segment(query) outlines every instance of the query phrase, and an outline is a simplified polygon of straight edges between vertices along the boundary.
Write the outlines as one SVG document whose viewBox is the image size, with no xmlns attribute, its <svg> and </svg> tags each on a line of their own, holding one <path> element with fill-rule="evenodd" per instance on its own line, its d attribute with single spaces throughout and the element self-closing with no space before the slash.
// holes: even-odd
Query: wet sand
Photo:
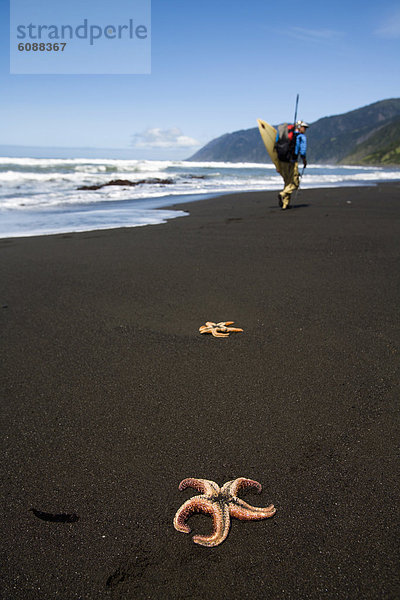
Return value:
<svg viewBox="0 0 400 600">
<path fill-rule="evenodd" d="M 178 207 L 191 215 L 155 226 L 0 241 L 2 402 L 3 456 L 2 598 L 8 600 L 54 599 L 77 600 L 151 598 L 391 599 L 399 596 L 397 461 L 399 377 L 399 294 L 400 184 L 383 184 L 378 187 L 304 190 L 291 210 L 279 211 L 275 192 L 227 195 Z M 210 549 L 194 545 L 191 536 L 176 532 L 171 524 L 177 508 L 196 491 L 179 492 L 178 483 L 187 476 L 210 479 L 222 484 L 241 475 L 261 482 L 263 493 L 242 496 L 252 505 L 276 504 L 276 516 L 260 522 L 232 521 L 231 530 L 224 544 Z M 245 331 L 222 340 L 198 334 L 198 327 L 208 321 L 232 320 Z M 189 520 L 195 534 L 211 531 L 211 518 L 198 515 Z"/>
</svg>

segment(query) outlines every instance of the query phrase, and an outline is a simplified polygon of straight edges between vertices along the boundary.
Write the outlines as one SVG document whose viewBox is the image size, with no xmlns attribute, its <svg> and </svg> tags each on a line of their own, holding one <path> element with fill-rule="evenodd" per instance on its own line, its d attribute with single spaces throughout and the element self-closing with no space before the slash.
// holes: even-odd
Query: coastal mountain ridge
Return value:
<svg viewBox="0 0 400 600">
<path fill-rule="evenodd" d="M 374 164 L 379 165 L 400 164 L 400 97 L 376 102 L 343 114 L 325 117 L 311 123 L 307 131 L 308 147 L 307 156 L 308 162 L 327 164 Z M 271 162 L 260 136 L 258 126 L 254 128 L 228 133 L 212 140 L 186 160 L 204 162 L 210 161 L 267 163 Z M 259 118 L 266 118 L 261 114 Z"/>
</svg>

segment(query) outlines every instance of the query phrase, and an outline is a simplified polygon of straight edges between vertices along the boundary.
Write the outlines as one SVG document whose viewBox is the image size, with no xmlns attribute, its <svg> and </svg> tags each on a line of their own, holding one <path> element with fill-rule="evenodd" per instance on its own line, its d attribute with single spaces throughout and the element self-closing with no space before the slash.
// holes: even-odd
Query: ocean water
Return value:
<svg viewBox="0 0 400 600">
<path fill-rule="evenodd" d="M 184 161 L 164 161 L 109 159 L 14 158 L 0 157 L 0 238 L 73 232 L 164 223 L 168 219 L 185 216 L 186 212 L 164 208 L 171 205 L 229 192 L 272 190 L 282 189 L 282 180 L 272 164 L 232 163 L 199 163 Z M 301 180 L 301 188 L 371 185 L 384 181 L 400 181 L 400 169 L 392 168 L 308 165 Z M 138 182 L 136 186 L 109 186 L 96 190 L 77 190 L 82 186 L 101 185 L 116 179 Z"/>
</svg>

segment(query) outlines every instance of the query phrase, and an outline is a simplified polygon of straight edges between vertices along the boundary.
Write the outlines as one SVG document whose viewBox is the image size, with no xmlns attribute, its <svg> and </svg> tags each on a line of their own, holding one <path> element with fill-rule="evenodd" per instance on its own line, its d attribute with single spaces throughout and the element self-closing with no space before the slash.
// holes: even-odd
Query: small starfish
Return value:
<svg viewBox="0 0 400 600">
<path fill-rule="evenodd" d="M 230 332 L 241 332 L 244 330 L 239 328 L 228 327 L 234 323 L 233 321 L 228 321 L 226 322 L 218 322 L 220 323 L 208 322 L 199 328 L 199 332 L 202 334 L 205 333 L 211 333 L 215 337 L 228 337 Z"/>
<path fill-rule="evenodd" d="M 176 530 L 185 533 L 190 533 L 191 529 L 186 523 L 187 519 L 194 513 L 202 513 L 209 514 L 213 517 L 214 527 L 213 532 L 207 536 L 197 535 L 193 536 L 193 541 L 198 544 L 209 547 L 217 546 L 225 540 L 229 532 L 231 516 L 241 520 L 259 520 L 273 516 L 276 510 L 273 504 L 265 508 L 251 506 L 236 496 L 239 490 L 252 487 L 261 493 L 262 485 L 256 481 L 241 477 L 227 482 L 221 488 L 214 482 L 210 480 L 191 478 L 184 479 L 179 486 L 180 491 L 190 487 L 202 492 L 202 495 L 195 496 L 186 501 L 178 510 L 174 519 L 174 526 Z"/>
</svg>

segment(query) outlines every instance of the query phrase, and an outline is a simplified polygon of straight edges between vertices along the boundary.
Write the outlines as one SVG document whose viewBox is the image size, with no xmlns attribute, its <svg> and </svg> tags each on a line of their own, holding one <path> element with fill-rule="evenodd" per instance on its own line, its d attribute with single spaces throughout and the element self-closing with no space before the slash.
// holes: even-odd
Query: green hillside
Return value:
<svg viewBox="0 0 400 600">
<path fill-rule="evenodd" d="M 344 114 L 325 117 L 311 124 L 307 132 L 308 144 L 307 158 L 310 163 L 347 164 L 355 164 L 360 161 L 364 164 L 398 164 L 398 147 L 400 143 L 400 136 L 397 125 L 400 118 L 400 98 L 380 101 Z M 257 127 L 233 132 L 212 140 L 187 160 L 202 161 L 254 162 L 265 163 L 270 162 Z M 268 121 L 268 115 L 256 115 L 262 118 Z"/>
<path fill-rule="evenodd" d="M 310 150 L 309 155 L 310 162 L 344 163 L 343 159 L 354 152 L 357 146 L 359 150 L 365 142 L 381 128 L 400 117 L 400 98 L 381 101 L 347 113 L 317 120 L 309 129 L 308 138 Z"/>
<path fill-rule="evenodd" d="M 387 125 L 381 128 L 363 142 L 357 145 L 353 152 L 340 161 L 343 164 L 374 164 L 383 165 L 396 164 L 400 165 L 400 119 L 391 122 Z"/>
</svg>

